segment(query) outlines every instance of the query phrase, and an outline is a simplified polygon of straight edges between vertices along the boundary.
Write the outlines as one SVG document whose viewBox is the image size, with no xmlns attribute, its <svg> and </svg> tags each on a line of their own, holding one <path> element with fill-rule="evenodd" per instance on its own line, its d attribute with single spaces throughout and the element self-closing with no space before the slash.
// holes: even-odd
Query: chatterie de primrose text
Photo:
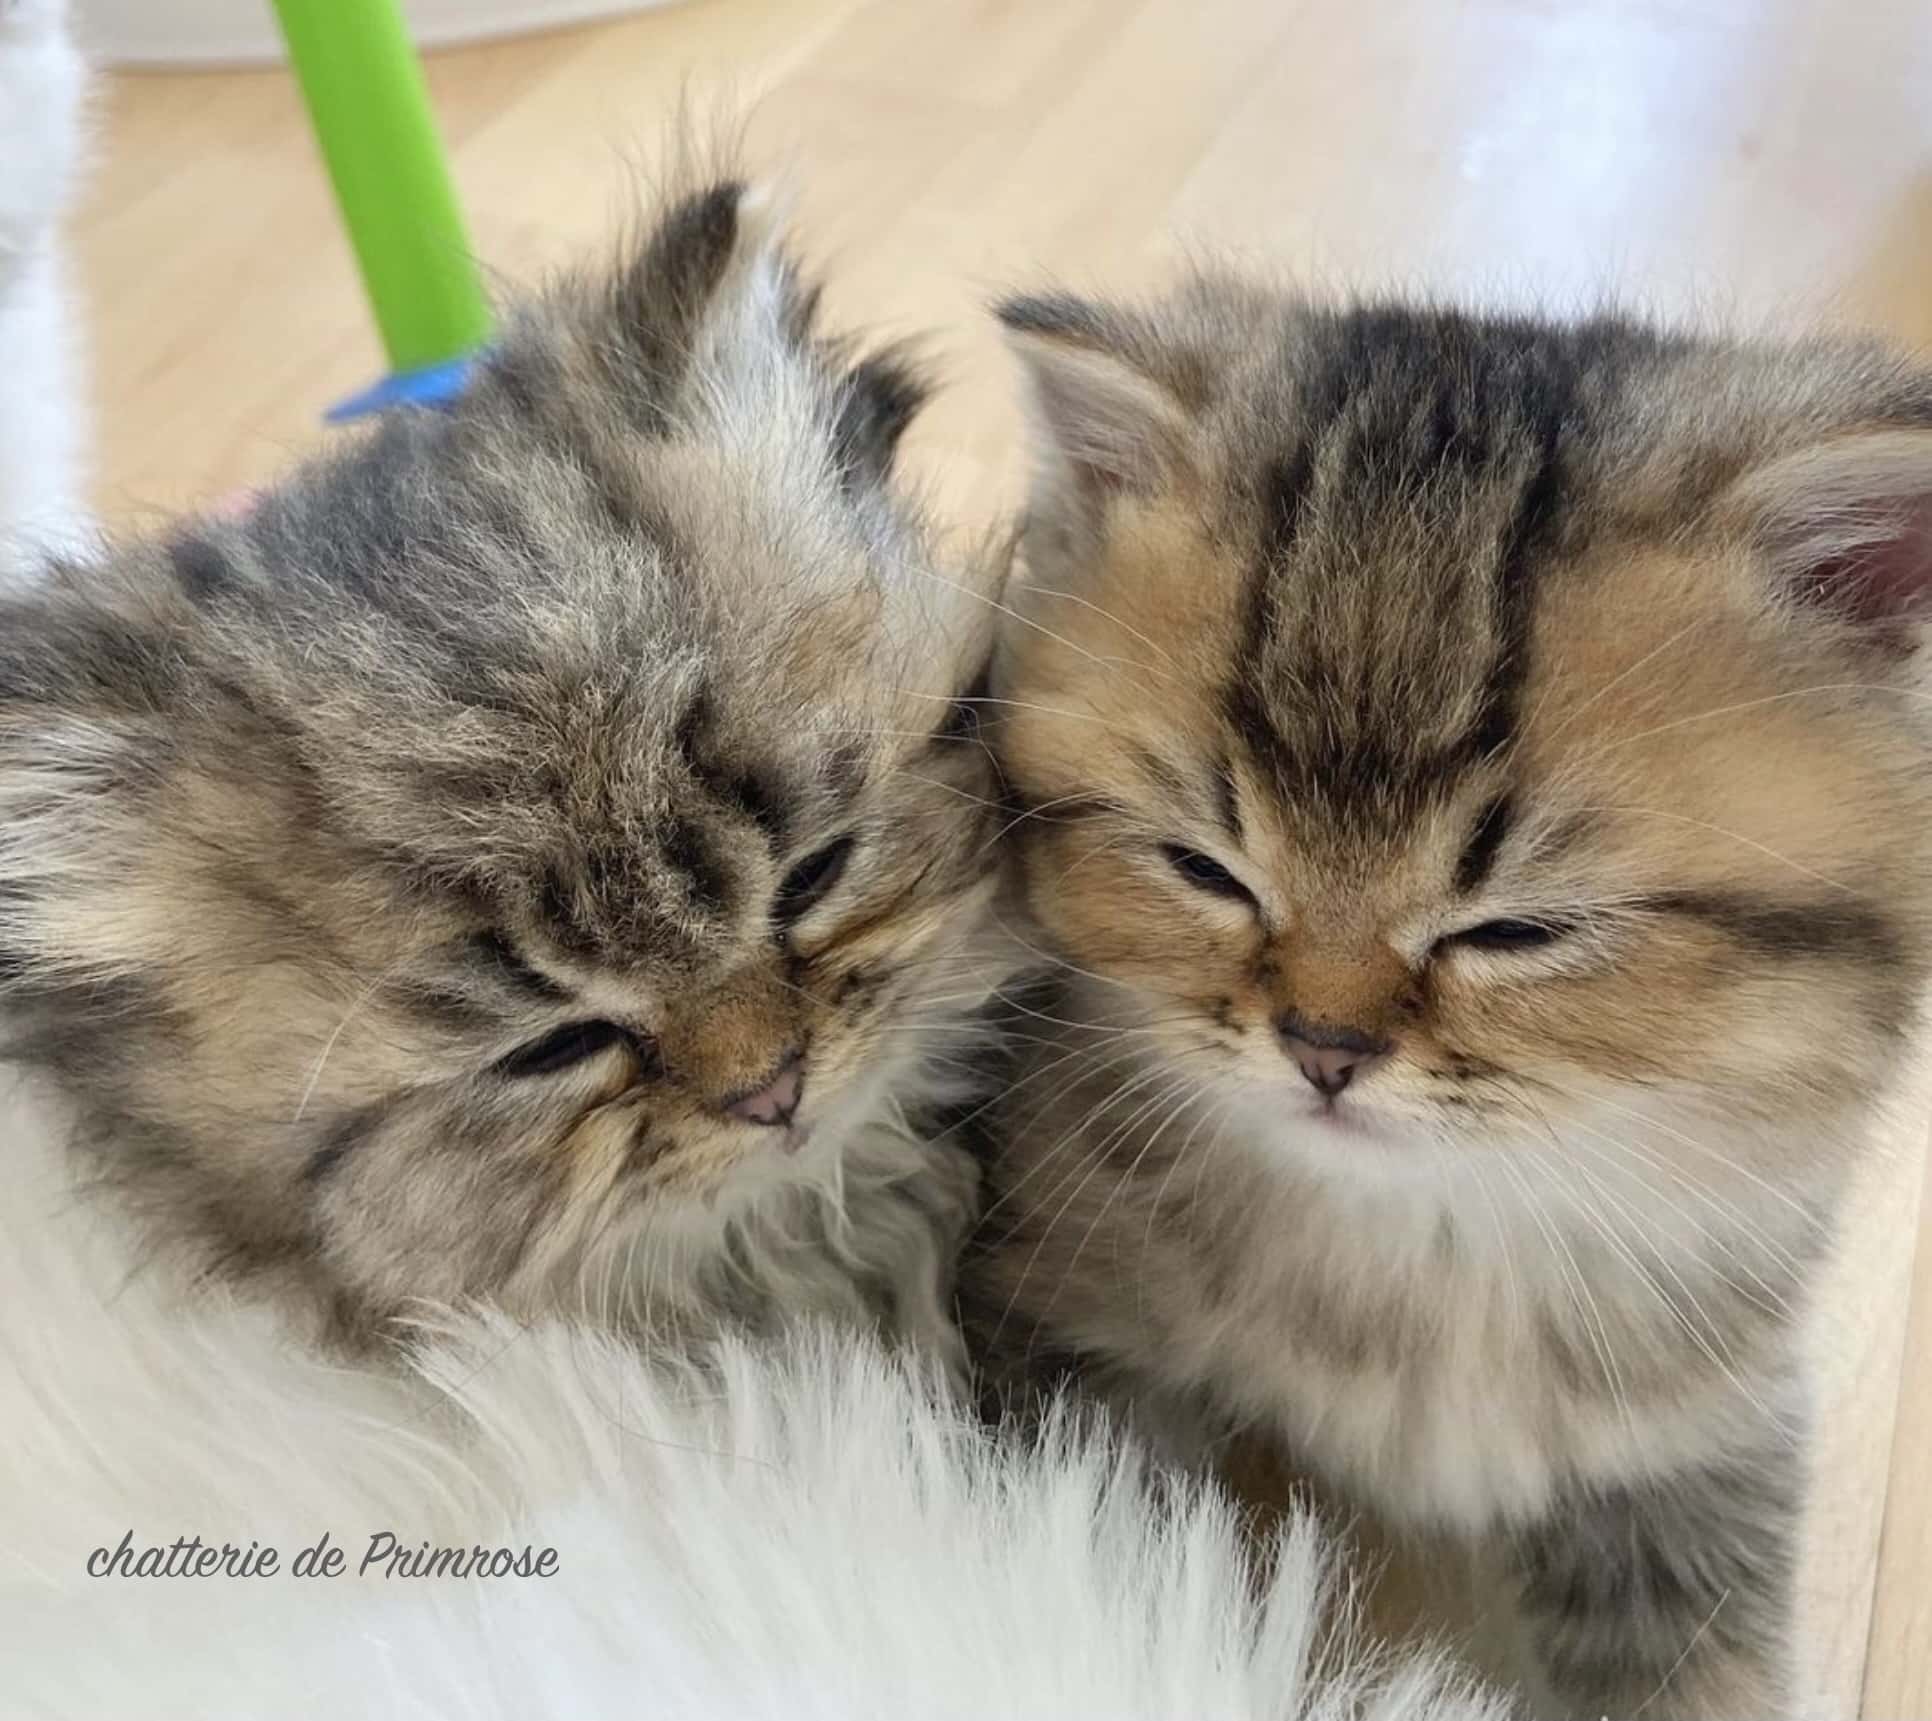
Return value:
<svg viewBox="0 0 1932 1721">
<path fill-rule="evenodd" d="M 385 1528 L 369 1534 L 358 1558 L 326 1532 L 285 1561 L 282 1548 L 252 1540 L 245 1545 L 190 1534 L 169 1542 L 137 1543 L 130 1529 L 114 1547 L 98 1546 L 87 1555 L 86 1572 L 93 1577 L 202 1579 L 301 1578 L 363 1577 L 391 1579 L 450 1578 L 548 1578 L 559 1572 L 560 1557 L 556 1548 L 500 1545 L 439 1546 L 425 1540 L 412 1545 Z"/>
</svg>

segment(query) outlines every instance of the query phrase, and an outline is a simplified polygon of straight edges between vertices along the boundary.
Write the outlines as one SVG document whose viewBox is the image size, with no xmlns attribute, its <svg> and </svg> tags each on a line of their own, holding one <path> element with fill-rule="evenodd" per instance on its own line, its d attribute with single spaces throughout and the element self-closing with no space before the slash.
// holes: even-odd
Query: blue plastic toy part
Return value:
<svg viewBox="0 0 1932 1721">
<path fill-rule="evenodd" d="M 455 400 L 463 391 L 475 362 L 472 355 L 396 373 L 326 409 L 325 421 L 339 423 L 402 406 L 443 407 Z"/>
</svg>

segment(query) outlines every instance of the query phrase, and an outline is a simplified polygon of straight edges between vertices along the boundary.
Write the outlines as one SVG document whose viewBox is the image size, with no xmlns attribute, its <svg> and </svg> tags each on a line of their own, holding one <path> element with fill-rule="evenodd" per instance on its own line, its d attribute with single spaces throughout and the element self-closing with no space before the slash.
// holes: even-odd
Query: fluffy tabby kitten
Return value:
<svg viewBox="0 0 1932 1721">
<path fill-rule="evenodd" d="M 984 665 L 992 603 L 935 552 L 890 469 L 921 388 L 895 356 L 858 357 L 813 332 L 815 297 L 736 185 L 681 200 L 613 273 L 572 281 L 517 314 L 452 412 L 404 414 L 259 498 L 240 520 L 202 520 L 94 560 L 66 563 L 0 610 L 0 1021 L 6 1055 L 46 1072 L 98 1166 L 169 1236 L 197 1243 L 210 1267 L 305 1293 L 341 1337 L 364 1338 L 420 1300 L 488 1299 L 521 1313 L 559 1304 L 652 1318 L 788 1306 L 854 1311 L 945 1345 L 944 1281 L 971 1190 L 971 1162 L 917 1138 L 920 1109 L 952 1097 L 936 1058 L 978 1001 L 989 766 L 957 701 Z"/>
<path fill-rule="evenodd" d="M 1026 815 L 1016 826 L 1031 914 L 1062 978 L 1029 1022 L 1038 1047 L 1005 1108 L 973 1294 L 998 1354 L 1077 1371 L 1160 1416 L 1267 1430 L 1306 1465 L 1398 1522 L 1467 1532 L 1509 1569 L 1549 1713 L 1769 1716 L 1792 1701 L 1785 1646 L 1805 1392 L 1793 1372 L 1792 1323 L 1873 1106 L 1912 1023 L 1929 950 L 1928 765 L 1914 650 L 1932 572 L 1932 376 L 1866 347 L 1709 342 L 1606 319 L 1569 327 L 1390 304 L 1333 309 L 1208 276 L 1142 309 L 1032 296 L 1001 312 L 1033 382 L 1040 442 L 1021 615 L 997 674 L 997 751 Z"/>
</svg>

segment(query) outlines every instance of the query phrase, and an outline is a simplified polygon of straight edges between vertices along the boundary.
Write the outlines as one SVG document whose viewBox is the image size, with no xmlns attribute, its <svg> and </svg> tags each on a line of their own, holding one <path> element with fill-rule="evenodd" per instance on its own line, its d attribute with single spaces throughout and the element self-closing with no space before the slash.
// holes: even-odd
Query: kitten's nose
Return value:
<svg viewBox="0 0 1932 1721">
<path fill-rule="evenodd" d="M 724 1105 L 725 1112 L 737 1118 L 757 1125 L 786 1126 L 791 1123 L 801 1099 L 804 1056 L 802 1049 L 794 1046 L 784 1054 L 771 1074 L 756 1087 L 731 1098 Z"/>
<path fill-rule="evenodd" d="M 1291 1011 L 1278 1018 L 1276 1026 L 1285 1051 L 1292 1057 L 1306 1080 L 1325 1096 L 1331 1097 L 1346 1089 L 1358 1071 L 1385 1056 L 1391 1049 L 1391 1041 L 1356 1029 L 1317 1022 Z"/>
</svg>

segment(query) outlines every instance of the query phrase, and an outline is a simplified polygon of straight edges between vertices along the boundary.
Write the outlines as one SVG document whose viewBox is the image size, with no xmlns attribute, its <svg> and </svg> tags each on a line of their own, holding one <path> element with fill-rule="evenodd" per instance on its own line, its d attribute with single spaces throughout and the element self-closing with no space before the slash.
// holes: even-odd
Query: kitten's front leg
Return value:
<svg viewBox="0 0 1932 1721">
<path fill-rule="evenodd" d="M 1546 1695 L 1537 1712 L 1555 1719 L 1646 1717 L 1647 1721 L 1772 1721 L 1792 1713 L 1791 1618 L 1800 1468 L 1790 1445 L 1765 1445 L 1663 1478 L 1562 1499 L 1542 1523 L 1513 1535 L 1504 1554 Z"/>
</svg>

